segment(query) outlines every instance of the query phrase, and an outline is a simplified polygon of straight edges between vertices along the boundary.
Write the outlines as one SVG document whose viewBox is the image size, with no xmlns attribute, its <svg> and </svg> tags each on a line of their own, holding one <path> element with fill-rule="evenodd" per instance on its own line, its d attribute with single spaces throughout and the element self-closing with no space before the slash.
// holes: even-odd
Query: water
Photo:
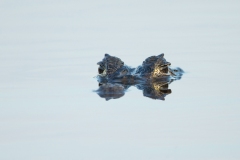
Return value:
<svg viewBox="0 0 240 160">
<path fill-rule="evenodd" d="M 166 2 L 160 1 L 100 1 L 24 1 L 0 1 L 0 12 L 0 91 L 0 159 L 9 160 L 83 159 L 92 160 L 165 159 L 217 159 L 240 159 L 240 107 L 239 92 L 240 68 L 239 64 L 240 54 L 240 5 L 238 1 L 203 1 L 199 2 L 185 1 L 178 2 L 170 1 Z M 97 62 L 103 58 L 105 52 L 121 58 L 125 63 L 134 67 L 140 65 L 145 58 L 165 52 L 165 57 L 174 67 L 180 67 L 186 72 L 180 80 L 172 83 L 169 87 L 173 92 L 164 101 L 154 100 L 142 96 L 142 92 L 133 87 L 128 90 L 122 98 L 107 101 L 91 91 L 98 89 L 98 84 L 93 77 L 97 75 Z"/>
</svg>

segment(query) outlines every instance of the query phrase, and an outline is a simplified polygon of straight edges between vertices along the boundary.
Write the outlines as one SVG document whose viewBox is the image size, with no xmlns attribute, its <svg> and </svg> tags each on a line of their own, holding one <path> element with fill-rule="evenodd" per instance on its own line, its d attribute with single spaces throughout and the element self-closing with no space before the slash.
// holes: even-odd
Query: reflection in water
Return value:
<svg viewBox="0 0 240 160">
<path fill-rule="evenodd" d="M 106 100 L 115 99 L 121 98 L 129 87 L 134 86 L 143 91 L 143 95 L 150 98 L 154 99 L 165 100 L 165 97 L 171 93 L 171 89 L 169 89 L 169 84 L 176 80 L 180 80 L 183 73 L 183 70 L 180 68 L 173 68 L 175 69 L 170 68 L 171 63 L 167 62 L 163 57 L 164 55 L 162 54 L 155 56 L 148 57 L 145 61 L 143 61 L 142 65 L 136 68 L 131 68 L 125 64 L 122 60 L 116 57 L 112 56 L 106 53 L 104 59 L 98 63 L 99 67 L 98 70 L 99 74 L 97 77 L 99 83 L 99 87 L 96 91 L 99 96 L 106 99 Z"/>
<path fill-rule="evenodd" d="M 128 88 L 127 86 L 126 88 L 121 84 L 115 84 L 108 83 L 104 84 L 99 84 L 99 89 L 96 91 L 100 97 L 105 98 L 107 100 L 121 98 L 123 95 L 124 97 L 125 92 Z"/>
<path fill-rule="evenodd" d="M 107 100 L 113 99 L 117 99 L 123 97 L 126 91 L 129 87 L 134 86 L 143 91 L 143 95 L 146 97 L 148 97 L 154 99 L 165 100 L 165 97 L 170 94 L 172 93 L 171 89 L 169 89 L 169 84 L 174 80 L 169 80 L 171 81 L 161 81 L 149 83 L 143 83 L 132 85 L 127 85 L 116 83 L 102 83 L 104 84 L 99 83 L 99 87 L 96 91 L 99 96 L 106 99 Z"/>
<path fill-rule="evenodd" d="M 142 84 L 136 85 L 138 89 L 143 90 L 143 94 L 146 98 L 147 97 L 154 99 L 165 100 L 165 96 L 168 96 L 166 95 L 171 94 L 171 89 L 168 88 L 170 83 L 172 82 L 168 82 L 160 81 L 159 82 L 155 82 L 147 84 Z"/>
</svg>

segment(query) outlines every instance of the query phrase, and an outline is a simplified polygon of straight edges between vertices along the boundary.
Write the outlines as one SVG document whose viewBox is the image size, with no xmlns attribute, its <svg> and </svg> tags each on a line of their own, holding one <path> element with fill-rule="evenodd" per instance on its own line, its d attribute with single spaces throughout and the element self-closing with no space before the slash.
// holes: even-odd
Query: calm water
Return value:
<svg viewBox="0 0 240 160">
<path fill-rule="evenodd" d="M 166 2 L 160 1 L 123 1 L 119 2 L 107 1 L 29 1 L 0 1 L 0 8 L 0 140 L 0 159 L 7 160 L 63 160 L 67 159 L 76 160 L 157 160 L 161 159 L 202 160 L 235 160 L 240 159 L 240 99 L 239 95 L 240 67 L 240 3 L 236 1 L 204 1 L 193 3 L 193 1 Z M 186 72 L 181 79 L 173 83 L 169 87 L 173 92 L 163 101 L 143 97 L 142 91 L 132 87 L 119 99 L 106 101 L 94 92 L 98 87 L 98 83 L 93 77 L 97 75 L 97 62 L 103 58 L 105 52 L 121 58 L 127 65 L 138 66 L 145 58 L 165 52 L 165 58 L 176 67 L 180 67 Z"/>
</svg>

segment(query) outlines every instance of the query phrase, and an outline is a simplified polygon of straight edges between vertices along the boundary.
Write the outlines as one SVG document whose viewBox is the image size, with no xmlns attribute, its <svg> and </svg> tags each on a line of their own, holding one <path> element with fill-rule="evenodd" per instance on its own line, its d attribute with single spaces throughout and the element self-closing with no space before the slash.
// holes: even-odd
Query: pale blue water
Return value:
<svg viewBox="0 0 240 160">
<path fill-rule="evenodd" d="M 0 8 L 0 129 L 0 159 L 7 160 L 63 160 L 67 159 L 76 160 L 131 160 L 136 159 L 140 160 L 177 159 L 190 160 L 194 159 L 205 160 L 236 160 L 240 158 L 240 99 L 239 95 L 240 67 L 239 63 L 240 55 L 240 3 L 236 1 L 203 1 L 199 2 L 187 1 L 176 2 L 172 1 L 88 1 L 56 1 L 0 1 Z M 186 72 L 180 80 L 172 83 L 169 87 L 173 92 L 163 101 L 143 97 L 142 92 L 132 86 L 121 99 L 107 101 L 91 91 L 98 89 L 98 84 L 93 77 L 97 75 L 97 62 L 103 58 L 105 52 L 121 58 L 127 65 L 138 66 L 145 58 L 165 52 L 165 58 L 176 67 L 180 67 Z"/>
</svg>

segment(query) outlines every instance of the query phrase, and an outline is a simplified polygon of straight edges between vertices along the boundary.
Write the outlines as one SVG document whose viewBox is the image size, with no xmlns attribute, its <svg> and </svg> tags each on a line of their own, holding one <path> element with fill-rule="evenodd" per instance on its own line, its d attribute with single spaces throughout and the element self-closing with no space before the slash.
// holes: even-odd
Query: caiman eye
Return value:
<svg viewBox="0 0 240 160">
<path fill-rule="evenodd" d="M 98 68 L 98 73 L 101 74 L 102 74 L 104 70 L 100 68 Z"/>
<path fill-rule="evenodd" d="M 171 89 L 166 89 L 168 90 L 159 90 L 163 93 L 168 94 L 172 93 Z"/>
<path fill-rule="evenodd" d="M 168 67 L 164 68 L 161 70 L 163 73 L 168 73 Z"/>
<path fill-rule="evenodd" d="M 121 73 L 123 74 L 127 74 L 128 72 L 128 70 L 124 69 L 124 71 L 123 69 Z"/>
</svg>

